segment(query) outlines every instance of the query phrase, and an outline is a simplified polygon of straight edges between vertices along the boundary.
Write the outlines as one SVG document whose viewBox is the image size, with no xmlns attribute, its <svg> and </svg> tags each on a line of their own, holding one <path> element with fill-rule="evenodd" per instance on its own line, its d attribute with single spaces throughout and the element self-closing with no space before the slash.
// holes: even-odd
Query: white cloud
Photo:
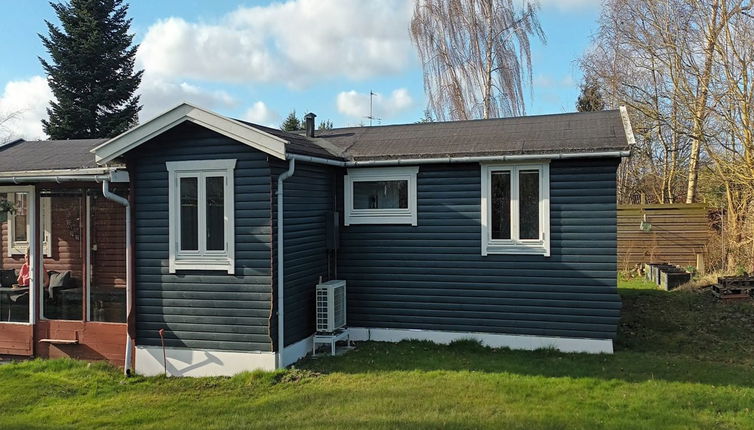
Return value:
<svg viewBox="0 0 754 430">
<path fill-rule="evenodd" d="M 28 140 L 47 138 L 42 128 L 41 120 L 48 117 L 46 109 L 54 97 L 44 77 L 35 76 L 27 80 L 8 82 L 0 99 L 0 119 L 13 115 L 11 119 L 0 124 L 0 141 L 21 137 Z M 143 107 L 139 115 L 142 122 L 149 120 L 168 109 L 184 101 L 211 109 L 224 108 L 231 108 L 237 105 L 237 101 L 225 91 L 210 91 L 185 82 L 174 82 L 156 78 L 146 72 L 137 93 L 141 95 L 140 101 Z"/>
<path fill-rule="evenodd" d="M 141 122 L 147 121 L 182 102 L 189 102 L 208 109 L 229 108 L 236 106 L 237 102 L 234 98 L 224 91 L 210 91 L 185 82 L 175 82 L 157 77 L 145 72 L 142 82 L 137 93 L 141 95 L 140 101 L 143 106 L 139 116 Z"/>
<path fill-rule="evenodd" d="M 175 77 L 227 82 L 256 82 L 281 83 L 294 87 L 304 86 L 317 80 L 338 77 L 360 79 L 398 72 L 409 66 L 413 56 L 413 49 L 407 32 L 413 3 L 407 0 L 371 2 L 348 0 L 290 0 L 286 2 L 256 7 L 240 7 L 216 23 L 192 23 L 180 18 L 170 18 L 159 21 L 150 27 L 139 48 L 138 61 L 147 71 L 166 77 Z"/>
<path fill-rule="evenodd" d="M 34 76 L 26 80 L 11 81 L 6 84 L 3 93 L 0 97 L 0 118 L 12 117 L 0 125 L 0 139 L 8 138 L 12 139 L 23 138 L 29 140 L 46 138 L 42 128 L 41 120 L 47 118 L 46 109 L 49 105 L 49 101 L 54 98 L 45 78 L 41 76 Z"/>
<path fill-rule="evenodd" d="M 602 0 L 538 0 L 543 9 L 557 8 L 563 11 L 572 11 L 588 9 L 593 9 L 600 10 Z"/>
<path fill-rule="evenodd" d="M 384 119 L 401 113 L 411 108 L 414 103 L 410 95 L 406 89 L 395 89 L 388 97 L 376 92 L 372 99 L 373 116 Z M 370 97 L 369 93 L 359 93 L 354 90 L 338 93 L 336 102 L 338 111 L 345 115 L 356 118 L 364 118 L 369 115 Z"/>
<path fill-rule="evenodd" d="M 257 101 L 245 112 L 242 119 L 255 123 L 271 127 L 276 127 L 280 121 L 280 115 L 272 110 L 262 101 Z"/>
</svg>

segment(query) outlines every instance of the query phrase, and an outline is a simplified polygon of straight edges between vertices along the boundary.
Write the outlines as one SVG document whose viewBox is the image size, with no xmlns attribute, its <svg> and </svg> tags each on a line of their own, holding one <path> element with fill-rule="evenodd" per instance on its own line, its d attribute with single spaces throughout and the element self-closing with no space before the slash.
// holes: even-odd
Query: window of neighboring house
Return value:
<svg viewBox="0 0 754 430">
<path fill-rule="evenodd" d="M 15 204 L 15 212 L 8 214 L 8 256 L 20 255 L 24 255 L 29 246 L 29 242 L 31 235 L 31 217 L 29 201 L 32 195 L 28 192 L 7 193 L 7 198 Z M 49 197 L 40 197 L 40 220 L 43 228 L 42 233 L 42 246 L 44 257 L 51 257 L 51 206 Z"/>
<path fill-rule="evenodd" d="M 234 274 L 234 171 L 236 160 L 203 160 L 199 161 L 166 162 L 169 175 L 169 213 L 170 225 L 169 268 L 171 274 L 179 270 L 221 270 Z"/>
<path fill-rule="evenodd" d="M 344 222 L 346 226 L 352 224 L 404 224 L 417 225 L 416 180 L 419 167 L 392 167 L 390 168 L 360 168 L 348 169 L 348 173 L 344 178 L 344 201 L 345 207 Z"/>
<path fill-rule="evenodd" d="M 549 190 L 549 164 L 545 163 L 519 164 L 482 165 L 481 173 L 482 189 L 481 201 L 482 247 L 482 255 L 493 254 L 531 254 L 550 255 Z"/>
</svg>

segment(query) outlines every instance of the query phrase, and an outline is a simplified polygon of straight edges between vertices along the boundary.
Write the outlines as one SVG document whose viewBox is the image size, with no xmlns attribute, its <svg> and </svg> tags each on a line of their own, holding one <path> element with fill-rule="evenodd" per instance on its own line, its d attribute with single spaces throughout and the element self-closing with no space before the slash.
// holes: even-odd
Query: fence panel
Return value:
<svg viewBox="0 0 754 430">
<path fill-rule="evenodd" d="M 643 205 L 618 205 L 617 217 L 618 231 L 618 262 L 620 270 L 628 270 L 641 263 L 656 262 L 666 262 L 684 267 L 697 265 L 697 254 L 705 254 L 711 235 L 708 218 L 708 208 L 703 204 L 645 204 Z"/>
</svg>

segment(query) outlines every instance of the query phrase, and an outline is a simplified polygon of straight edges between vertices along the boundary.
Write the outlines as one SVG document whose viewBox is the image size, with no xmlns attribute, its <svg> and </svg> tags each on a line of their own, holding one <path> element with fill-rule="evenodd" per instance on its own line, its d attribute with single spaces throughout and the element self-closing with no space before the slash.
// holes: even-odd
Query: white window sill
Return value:
<svg viewBox="0 0 754 430">
<path fill-rule="evenodd" d="M 344 222 L 345 226 L 357 224 L 373 224 L 377 225 L 382 224 L 403 224 L 417 226 L 417 221 L 416 216 L 412 214 L 411 215 L 397 216 L 384 215 L 356 216 L 347 214 L 347 218 Z"/>
<path fill-rule="evenodd" d="M 174 274 L 180 271 L 223 271 L 229 274 L 234 274 L 234 263 L 225 259 L 213 259 L 209 260 L 205 259 L 182 259 L 171 262 L 170 267 L 170 273 Z"/>
<path fill-rule="evenodd" d="M 488 244 L 481 254 L 484 256 L 492 254 L 517 255 L 541 255 L 546 257 L 550 257 L 550 250 L 542 246 L 509 245 L 496 245 Z"/>
</svg>

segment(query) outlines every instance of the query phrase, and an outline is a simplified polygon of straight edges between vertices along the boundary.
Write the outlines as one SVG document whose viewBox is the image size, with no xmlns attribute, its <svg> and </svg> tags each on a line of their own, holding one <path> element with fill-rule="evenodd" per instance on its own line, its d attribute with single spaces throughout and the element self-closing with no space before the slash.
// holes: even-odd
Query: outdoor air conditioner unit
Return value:
<svg viewBox="0 0 754 430">
<path fill-rule="evenodd" d="M 342 280 L 332 280 L 321 283 L 316 286 L 316 331 L 331 333 L 346 325 L 346 281 Z"/>
</svg>

